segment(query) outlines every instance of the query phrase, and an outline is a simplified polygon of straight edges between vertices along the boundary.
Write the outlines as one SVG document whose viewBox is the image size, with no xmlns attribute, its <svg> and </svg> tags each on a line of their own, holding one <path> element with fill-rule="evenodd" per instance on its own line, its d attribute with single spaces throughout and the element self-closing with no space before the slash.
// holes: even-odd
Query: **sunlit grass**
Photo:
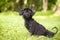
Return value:
<svg viewBox="0 0 60 40">
<path fill-rule="evenodd" d="M 55 13 L 53 12 L 55 11 L 49 10 L 47 12 L 41 11 L 36 12 L 35 16 L 49 16 Z"/>
<path fill-rule="evenodd" d="M 34 19 L 39 23 L 45 26 L 45 28 L 51 31 L 55 32 L 55 30 L 51 30 L 52 28 L 52 27 L 56 26 L 59 30 L 57 34 L 52 38 L 45 37 L 43 36 L 44 37 L 40 36 L 41 37 L 34 36 L 30 36 L 29 32 L 27 30 L 24 25 L 24 21 L 22 17 L 17 14 L 19 13 L 15 12 L 6 12 L 10 14 L 3 14 L 5 13 L 0 14 L 0 40 L 60 40 L 60 16 L 52 16 L 54 17 L 46 16 L 33 16 Z"/>
</svg>

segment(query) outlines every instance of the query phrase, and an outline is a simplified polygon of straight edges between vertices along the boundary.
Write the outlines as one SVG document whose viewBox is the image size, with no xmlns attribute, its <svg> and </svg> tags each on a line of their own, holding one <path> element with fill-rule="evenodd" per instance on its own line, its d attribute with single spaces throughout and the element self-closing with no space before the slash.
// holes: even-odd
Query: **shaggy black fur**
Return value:
<svg viewBox="0 0 60 40">
<path fill-rule="evenodd" d="M 57 27 L 55 27 L 52 29 L 56 28 L 57 29 L 56 33 L 54 33 L 48 30 L 42 25 L 36 22 L 32 17 L 34 14 L 35 13 L 34 10 L 27 8 L 25 8 L 19 11 L 19 15 L 22 15 L 25 21 L 25 26 L 30 33 L 32 35 L 45 36 L 49 37 L 53 37 L 58 31 Z"/>
</svg>

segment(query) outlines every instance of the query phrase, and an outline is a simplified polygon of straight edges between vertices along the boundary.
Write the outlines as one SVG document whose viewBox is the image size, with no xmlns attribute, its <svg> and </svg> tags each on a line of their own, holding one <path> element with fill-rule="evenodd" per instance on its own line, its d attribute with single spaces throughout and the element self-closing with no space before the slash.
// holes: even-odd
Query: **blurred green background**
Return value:
<svg viewBox="0 0 60 40">
<path fill-rule="evenodd" d="M 0 0 L 0 40 L 60 40 L 60 0 Z M 57 31 L 56 30 L 52 30 L 52 28 L 56 26 L 58 28 L 58 32 L 54 37 L 50 38 L 42 36 L 39 37 L 35 36 L 30 36 L 30 34 L 27 30 L 24 25 L 24 21 L 22 16 L 20 16 L 18 11 L 21 9 L 26 8 L 24 7 L 28 7 L 35 10 L 36 11 L 34 16 L 33 17 L 37 22 L 45 26 L 45 28 L 53 32 Z"/>
</svg>

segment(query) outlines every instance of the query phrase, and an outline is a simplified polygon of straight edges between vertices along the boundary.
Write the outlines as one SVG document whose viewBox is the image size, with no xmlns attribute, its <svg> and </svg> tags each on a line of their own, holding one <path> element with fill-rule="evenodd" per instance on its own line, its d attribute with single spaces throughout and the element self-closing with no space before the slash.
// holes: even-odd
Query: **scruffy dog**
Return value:
<svg viewBox="0 0 60 40">
<path fill-rule="evenodd" d="M 46 36 L 50 38 L 51 37 L 52 37 L 58 32 L 58 28 L 56 27 L 55 27 L 52 29 L 56 28 L 57 31 L 54 33 L 48 30 L 42 25 L 36 22 L 32 17 L 34 14 L 35 13 L 34 10 L 33 10 L 29 8 L 25 8 L 19 11 L 19 15 L 22 15 L 25 21 L 25 26 L 32 36 L 33 35 L 42 36 Z"/>
</svg>

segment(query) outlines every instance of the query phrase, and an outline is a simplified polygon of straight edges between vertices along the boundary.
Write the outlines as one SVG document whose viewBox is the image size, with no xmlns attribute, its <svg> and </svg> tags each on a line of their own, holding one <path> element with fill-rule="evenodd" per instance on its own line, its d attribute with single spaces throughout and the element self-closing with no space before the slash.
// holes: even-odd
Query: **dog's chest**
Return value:
<svg viewBox="0 0 60 40">
<path fill-rule="evenodd" d="M 25 22 L 25 26 L 29 31 L 29 29 L 32 25 L 33 24 L 29 21 Z"/>
</svg>

